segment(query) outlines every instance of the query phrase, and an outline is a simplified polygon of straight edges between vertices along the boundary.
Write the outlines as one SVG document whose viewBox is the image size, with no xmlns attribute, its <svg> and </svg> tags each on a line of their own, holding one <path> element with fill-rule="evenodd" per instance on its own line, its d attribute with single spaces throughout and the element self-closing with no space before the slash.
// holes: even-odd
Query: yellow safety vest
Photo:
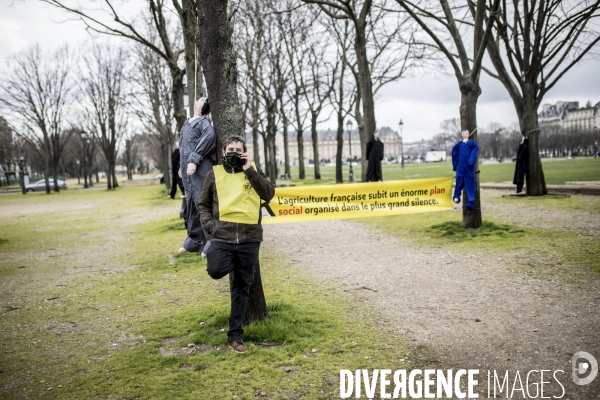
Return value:
<svg viewBox="0 0 600 400">
<path fill-rule="evenodd" d="M 250 224 L 257 224 L 259 221 L 260 205 L 260 198 L 246 177 L 244 173 L 228 173 L 222 165 L 214 165 L 213 169 L 215 176 L 216 189 L 219 203 L 219 220 L 227 222 Z M 256 169 L 254 162 L 252 162 L 252 166 Z"/>
</svg>

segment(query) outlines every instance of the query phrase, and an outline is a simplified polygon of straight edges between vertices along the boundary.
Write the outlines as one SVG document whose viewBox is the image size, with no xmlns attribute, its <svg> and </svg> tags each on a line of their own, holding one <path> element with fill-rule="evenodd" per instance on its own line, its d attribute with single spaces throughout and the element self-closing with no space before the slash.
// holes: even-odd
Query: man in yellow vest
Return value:
<svg viewBox="0 0 600 400">
<path fill-rule="evenodd" d="M 212 235 L 212 243 L 207 252 L 207 272 L 214 279 L 220 279 L 233 271 L 234 277 L 231 292 L 231 306 L 229 322 L 228 341 L 229 346 L 239 353 L 247 352 L 247 347 L 242 341 L 243 328 L 250 288 L 253 282 L 255 265 L 258 259 L 260 243 L 262 239 L 261 213 L 260 209 L 261 201 L 269 202 L 274 197 L 274 188 L 263 173 L 252 161 L 247 152 L 245 140 L 239 136 L 230 136 L 225 141 L 222 150 L 223 164 L 214 166 L 206 176 L 197 207 L 199 217 L 206 232 Z"/>
</svg>

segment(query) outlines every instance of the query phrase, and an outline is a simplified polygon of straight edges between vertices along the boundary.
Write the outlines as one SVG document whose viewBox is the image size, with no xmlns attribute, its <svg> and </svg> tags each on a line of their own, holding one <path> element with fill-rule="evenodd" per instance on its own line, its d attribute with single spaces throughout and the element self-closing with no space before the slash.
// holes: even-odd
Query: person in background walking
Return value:
<svg viewBox="0 0 600 400">
<path fill-rule="evenodd" d="M 378 131 L 373 132 L 373 138 L 367 142 L 367 150 L 366 159 L 368 160 L 368 164 L 366 176 L 366 182 L 377 181 L 382 181 L 382 167 L 381 162 L 384 156 L 384 144 L 378 139 L 379 135 Z"/>
<path fill-rule="evenodd" d="M 525 182 L 525 177 L 528 172 L 528 137 L 524 136 L 521 143 L 518 148 L 517 153 L 514 178 L 513 184 L 517 185 L 517 193 L 521 193 Z"/>
<path fill-rule="evenodd" d="M 181 130 L 180 143 L 180 172 L 185 190 L 186 204 L 186 217 L 187 237 L 178 252 L 182 254 L 189 252 L 199 252 L 202 248 L 203 236 L 207 239 L 201 256 L 205 257 L 210 243 L 210 236 L 203 232 L 202 225 L 198 217 L 196 208 L 206 175 L 217 162 L 216 147 L 216 135 L 213 127 L 206 117 L 210 112 L 208 98 L 201 98 L 194 105 L 194 116 L 188 119 Z"/>
<path fill-rule="evenodd" d="M 177 191 L 177 187 L 179 186 L 179 188 L 182 193 L 182 199 L 185 193 L 184 190 L 182 178 L 179 176 L 180 162 L 180 158 L 179 141 L 175 140 L 175 148 L 171 156 L 172 168 L 172 184 L 171 189 L 169 194 L 169 198 L 174 199 Z"/>
</svg>

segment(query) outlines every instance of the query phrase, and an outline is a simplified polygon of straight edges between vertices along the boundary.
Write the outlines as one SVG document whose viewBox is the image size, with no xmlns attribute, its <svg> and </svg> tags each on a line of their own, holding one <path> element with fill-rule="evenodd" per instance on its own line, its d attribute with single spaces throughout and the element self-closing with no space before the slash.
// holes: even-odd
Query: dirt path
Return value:
<svg viewBox="0 0 600 400">
<path fill-rule="evenodd" d="M 477 368 L 484 371 L 480 376 L 487 378 L 487 370 L 510 371 L 511 387 L 516 369 L 522 376 L 531 370 L 564 370 L 564 374 L 556 374 L 568 393 L 563 399 L 600 399 L 600 377 L 588 386 L 575 386 L 571 378 L 571 357 L 577 351 L 587 351 L 600 360 L 600 280 L 594 279 L 583 284 L 570 284 L 557 280 L 542 279 L 511 272 L 507 268 L 528 261 L 521 255 L 511 254 L 498 258 L 477 250 L 467 255 L 439 247 L 419 247 L 407 239 L 401 240 L 372 230 L 357 222 L 341 221 L 265 226 L 265 246 L 285 255 L 292 264 L 332 283 L 341 290 L 355 293 L 355 301 L 364 301 L 382 316 L 382 327 L 407 334 L 417 343 L 432 348 L 441 358 L 442 364 L 447 368 Z M 584 212 L 552 214 L 560 222 L 556 225 L 573 227 L 573 221 L 582 221 L 581 230 L 588 231 L 589 216 Z M 527 226 L 546 225 L 545 219 L 532 217 L 532 211 L 543 217 L 543 212 L 528 207 L 520 211 Z M 561 393 L 560 386 L 553 381 L 551 393 L 545 384 L 544 396 Z M 515 398 L 520 398 L 520 392 L 515 392 Z M 539 374 L 533 376 L 539 382 Z"/>
</svg>

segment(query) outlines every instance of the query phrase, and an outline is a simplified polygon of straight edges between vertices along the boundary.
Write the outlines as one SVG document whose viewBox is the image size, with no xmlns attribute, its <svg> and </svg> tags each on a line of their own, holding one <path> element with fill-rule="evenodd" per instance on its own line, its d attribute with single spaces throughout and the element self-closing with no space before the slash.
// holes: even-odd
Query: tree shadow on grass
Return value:
<svg viewBox="0 0 600 400">
<path fill-rule="evenodd" d="M 452 241 L 457 242 L 469 241 L 477 237 L 488 237 L 499 238 L 511 236 L 512 237 L 525 235 L 526 231 L 510 225 L 500 224 L 496 224 L 492 222 L 486 221 L 482 223 L 481 227 L 477 229 L 465 228 L 459 223 L 451 221 L 448 221 L 443 223 L 434 225 L 427 230 L 432 237 L 439 238 L 450 238 Z"/>
</svg>

